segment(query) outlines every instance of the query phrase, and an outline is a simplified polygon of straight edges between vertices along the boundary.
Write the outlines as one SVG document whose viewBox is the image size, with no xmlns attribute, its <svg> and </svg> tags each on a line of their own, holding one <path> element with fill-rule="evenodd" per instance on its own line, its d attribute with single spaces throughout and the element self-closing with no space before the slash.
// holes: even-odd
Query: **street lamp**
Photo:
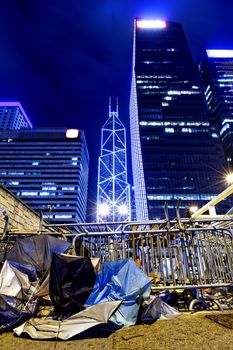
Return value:
<svg viewBox="0 0 233 350">
<path fill-rule="evenodd" d="M 101 205 L 100 203 L 99 210 L 99 215 L 103 217 L 107 216 L 109 214 L 110 210 L 109 205 L 106 203 L 102 203 Z"/>
<path fill-rule="evenodd" d="M 122 204 L 118 207 L 118 211 L 120 215 L 127 215 L 128 213 L 128 209 L 126 205 L 127 204 Z"/>
<path fill-rule="evenodd" d="M 194 213 L 199 209 L 198 206 L 194 205 L 189 207 L 189 211 L 192 215 Z"/>
<path fill-rule="evenodd" d="M 226 181 L 230 184 L 232 184 L 233 182 L 233 173 L 228 173 L 226 176 Z"/>
</svg>

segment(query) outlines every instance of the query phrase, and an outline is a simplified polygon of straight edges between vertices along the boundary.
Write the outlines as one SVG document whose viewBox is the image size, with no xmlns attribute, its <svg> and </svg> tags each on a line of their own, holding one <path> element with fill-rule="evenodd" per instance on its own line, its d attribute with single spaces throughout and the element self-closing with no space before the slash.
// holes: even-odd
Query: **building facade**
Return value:
<svg viewBox="0 0 233 350">
<path fill-rule="evenodd" d="M 110 222 L 129 221 L 131 218 L 130 191 L 130 187 L 127 181 L 127 160 L 126 137 L 126 130 L 119 118 L 118 111 L 118 104 L 115 111 L 111 111 L 111 102 L 109 108 L 109 115 L 107 120 L 101 130 L 101 154 L 99 158 L 98 171 L 97 203 L 97 222 Z"/>
<path fill-rule="evenodd" d="M 130 121 L 132 161 L 136 214 L 138 220 L 147 219 L 158 219 L 164 216 L 163 207 L 166 200 L 171 213 L 175 215 L 173 208 L 179 198 L 183 198 L 181 207 L 184 215 L 187 208 L 193 205 L 201 206 L 223 190 L 223 177 L 226 167 L 221 144 L 215 140 L 216 135 L 210 131 L 210 126 L 197 72 L 194 66 L 189 48 L 182 27 L 180 23 L 160 21 L 142 20 L 137 19 L 134 23 L 132 81 L 131 87 L 130 108 Z"/>
<path fill-rule="evenodd" d="M 22 106 L 19 102 L 0 102 L 0 129 L 3 130 L 17 130 L 22 129 L 24 128 L 29 129 L 33 127 L 31 122 L 27 115 Z"/>
<path fill-rule="evenodd" d="M 82 130 L 60 128 L 39 128 L 28 130 L 0 130 L 0 182 L 15 194 L 24 202 L 37 212 L 42 211 L 44 219 L 53 223 L 66 222 L 85 222 L 86 214 L 89 162 L 89 157 L 84 134 Z"/>
<path fill-rule="evenodd" d="M 208 108 L 211 125 L 212 129 L 216 131 L 222 141 L 227 161 L 231 170 L 233 169 L 233 50 L 206 50 L 202 60 L 199 65 L 199 69 L 204 89 L 205 96 Z"/>
</svg>

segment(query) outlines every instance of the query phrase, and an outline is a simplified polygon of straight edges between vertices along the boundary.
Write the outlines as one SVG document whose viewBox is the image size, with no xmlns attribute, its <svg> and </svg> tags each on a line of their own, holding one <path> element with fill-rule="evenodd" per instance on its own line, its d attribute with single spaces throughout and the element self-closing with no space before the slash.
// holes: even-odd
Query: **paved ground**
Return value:
<svg viewBox="0 0 233 350">
<path fill-rule="evenodd" d="M 227 327 L 232 327 L 233 319 L 233 311 L 225 311 L 224 313 L 220 312 L 199 312 L 194 314 L 184 313 L 173 320 L 167 321 L 158 321 L 151 325 L 142 325 L 129 327 L 119 330 L 107 338 L 97 338 L 80 340 L 60 341 L 39 341 L 28 339 L 15 337 L 12 333 L 3 333 L 0 337 L 0 350 L 51 350 L 53 349 L 62 350 L 138 350 L 144 349 L 146 350 L 165 350 L 169 349 L 180 350 L 193 350 L 191 349 L 200 350 L 204 349 L 207 350 L 233 350 L 233 329 Z M 213 315 L 224 316 L 224 326 L 206 317 Z"/>
</svg>

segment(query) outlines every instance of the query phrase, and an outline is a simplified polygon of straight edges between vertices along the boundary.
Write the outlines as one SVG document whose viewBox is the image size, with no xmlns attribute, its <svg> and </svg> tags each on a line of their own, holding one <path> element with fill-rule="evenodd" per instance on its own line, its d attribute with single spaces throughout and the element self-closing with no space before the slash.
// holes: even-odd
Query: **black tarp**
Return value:
<svg viewBox="0 0 233 350">
<path fill-rule="evenodd" d="M 147 324 L 151 324 L 153 323 L 160 318 L 162 311 L 162 302 L 161 298 L 157 297 L 156 297 L 146 306 L 144 307 L 140 318 L 140 322 Z"/>
<path fill-rule="evenodd" d="M 64 253 L 70 247 L 71 243 L 57 238 L 52 236 L 46 235 L 38 235 L 22 239 L 18 239 L 15 244 L 11 251 L 7 254 L 6 259 L 10 261 L 15 266 L 23 272 L 28 274 L 32 278 L 38 277 L 39 278 L 43 277 L 44 274 L 50 267 L 51 262 L 53 253 Z"/>
<path fill-rule="evenodd" d="M 54 309 L 55 317 L 61 317 L 59 316 L 67 317 L 84 309 L 84 305 L 92 290 L 95 282 L 96 277 L 94 269 L 90 258 L 84 257 L 77 257 L 64 255 L 54 254 L 53 257 L 50 272 L 50 296 Z"/>
</svg>

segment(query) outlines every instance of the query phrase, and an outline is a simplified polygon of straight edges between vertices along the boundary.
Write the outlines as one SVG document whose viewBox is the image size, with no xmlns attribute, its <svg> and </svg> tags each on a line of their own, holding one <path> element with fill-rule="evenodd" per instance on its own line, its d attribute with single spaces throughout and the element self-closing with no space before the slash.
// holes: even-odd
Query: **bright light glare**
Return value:
<svg viewBox="0 0 233 350">
<path fill-rule="evenodd" d="M 128 214 L 128 209 L 126 205 L 125 204 L 121 204 L 118 208 L 118 211 L 120 215 L 124 215 Z"/>
<path fill-rule="evenodd" d="M 206 50 L 208 57 L 217 58 L 233 58 L 233 50 Z"/>
<path fill-rule="evenodd" d="M 67 129 L 66 134 L 66 138 L 76 138 L 78 137 L 78 133 L 79 133 L 78 129 Z"/>
<path fill-rule="evenodd" d="M 189 209 L 190 212 L 193 213 L 194 213 L 199 209 L 198 206 L 191 206 Z"/>
<path fill-rule="evenodd" d="M 231 184 L 233 183 L 233 173 L 229 173 L 226 177 L 227 182 Z"/>
<path fill-rule="evenodd" d="M 110 210 L 109 205 L 106 203 L 102 203 L 101 205 L 100 203 L 99 210 L 99 215 L 105 217 L 103 216 L 107 216 L 109 214 Z"/>
<path fill-rule="evenodd" d="M 137 23 L 137 28 L 146 28 L 150 29 L 157 28 L 166 28 L 166 22 L 162 20 L 138 20 Z"/>
</svg>

